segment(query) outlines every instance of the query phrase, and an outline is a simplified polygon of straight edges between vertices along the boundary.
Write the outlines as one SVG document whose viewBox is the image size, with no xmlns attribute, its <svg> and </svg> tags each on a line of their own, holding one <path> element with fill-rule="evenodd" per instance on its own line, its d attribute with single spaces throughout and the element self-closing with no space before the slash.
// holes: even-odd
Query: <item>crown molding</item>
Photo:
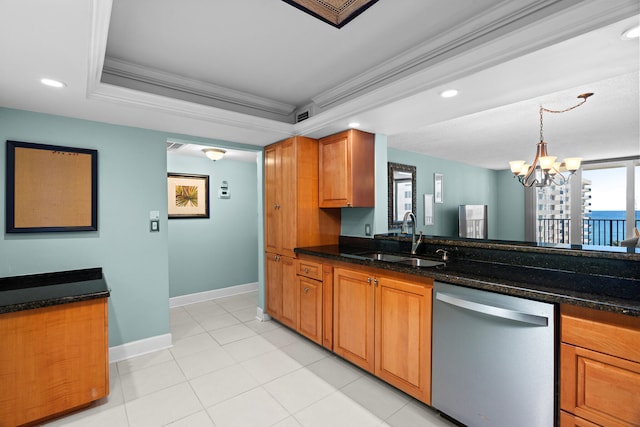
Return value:
<svg viewBox="0 0 640 427">
<path fill-rule="evenodd" d="M 382 106 L 478 71 L 620 20 L 638 14 L 639 4 L 636 0 L 594 0 L 586 2 L 575 0 L 541 0 L 530 4 L 528 8 L 517 8 L 519 2 L 505 1 L 473 20 L 475 31 L 468 22 L 404 53 L 312 99 L 319 112 L 303 122 L 295 124 L 224 109 L 107 84 L 101 82 L 111 10 L 112 0 L 91 0 L 92 17 L 87 97 L 146 109 L 166 112 L 207 122 L 211 125 L 233 126 L 243 131 L 268 133 L 271 140 L 275 141 L 296 134 L 318 137 L 341 124 L 345 117 Z M 178 78 L 175 82 L 189 86 L 189 82 Z M 240 103 L 253 99 L 240 97 Z M 261 107 L 271 104 L 265 99 Z"/>
<path fill-rule="evenodd" d="M 173 90 L 183 93 L 217 101 L 232 104 L 251 109 L 265 111 L 269 113 L 282 116 L 285 120 L 292 114 L 296 107 L 293 105 L 257 96 L 247 93 L 165 72 L 114 58 L 106 57 L 103 70 L 104 74 L 121 78 L 131 81 L 151 85 L 159 88 Z"/>
<path fill-rule="evenodd" d="M 626 0 L 618 2 L 599 1 L 581 2 L 536 22 L 508 31 L 502 36 L 476 46 L 464 54 L 446 55 L 439 55 L 427 66 L 409 73 L 397 73 L 396 78 L 381 79 L 382 85 L 370 80 L 365 90 L 354 87 L 353 93 L 342 96 L 326 108 L 306 120 L 295 125 L 295 133 L 315 137 L 324 136 L 323 132 L 337 122 L 343 121 L 345 117 L 357 115 L 431 89 L 537 50 L 636 15 L 640 12 L 640 3 L 634 0 Z M 365 77 L 360 76 L 363 82 L 367 81 Z"/>
<path fill-rule="evenodd" d="M 407 76 L 421 71 L 447 59 L 469 53 L 481 46 L 502 42 L 504 37 L 521 37 L 525 30 L 533 26 L 542 29 L 540 34 L 527 34 L 520 45 L 515 44 L 505 51 L 496 50 L 492 56 L 484 59 L 485 63 L 472 65 L 475 70 L 525 54 L 638 13 L 638 2 L 631 0 L 621 2 L 565 0 L 540 0 L 524 7 L 516 8 L 517 2 L 507 1 L 503 2 L 468 21 L 389 60 L 312 98 L 313 103 L 321 109 L 326 109 Z M 552 27 L 544 22 L 558 15 L 565 15 L 565 11 L 580 12 L 571 14 L 562 25 Z M 584 19 L 578 18 L 574 15 L 585 15 Z"/>
<path fill-rule="evenodd" d="M 241 128 L 245 131 L 256 131 L 276 134 L 280 137 L 287 137 L 293 135 L 293 125 L 281 122 L 200 104 L 176 99 L 113 85 L 102 83 L 95 87 L 88 97 L 91 99 L 112 102 L 148 110 L 160 111 L 178 116 L 200 120 L 214 124 Z"/>
</svg>

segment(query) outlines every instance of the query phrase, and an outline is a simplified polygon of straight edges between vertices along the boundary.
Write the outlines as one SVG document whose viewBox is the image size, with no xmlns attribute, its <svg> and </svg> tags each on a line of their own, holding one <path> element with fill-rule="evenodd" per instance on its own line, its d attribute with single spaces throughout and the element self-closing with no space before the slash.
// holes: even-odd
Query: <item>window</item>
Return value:
<svg viewBox="0 0 640 427">
<path fill-rule="evenodd" d="M 583 244 L 607 246 L 618 246 L 620 241 L 625 239 L 626 233 L 626 192 L 627 188 L 626 177 L 626 167 L 604 167 L 595 164 L 595 168 L 586 167 L 582 174 L 584 180 L 589 181 L 591 188 L 591 210 L 585 214 Z"/>
<path fill-rule="evenodd" d="M 554 243 L 608 246 L 618 246 L 621 241 L 633 235 L 634 228 L 640 228 L 640 159 L 623 159 L 604 162 L 585 162 L 581 171 L 571 178 L 567 185 L 535 188 L 535 240 L 540 243 Z"/>
</svg>

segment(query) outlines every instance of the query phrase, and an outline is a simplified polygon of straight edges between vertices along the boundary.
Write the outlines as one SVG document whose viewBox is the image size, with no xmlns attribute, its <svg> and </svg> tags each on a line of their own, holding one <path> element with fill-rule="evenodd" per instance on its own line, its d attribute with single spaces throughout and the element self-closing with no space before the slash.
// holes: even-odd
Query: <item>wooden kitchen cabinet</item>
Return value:
<svg viewBox="0 0 640 427">
<path fill-rule="evenodd" d="M 640 318 L 567 305 L 562 305 L 561 310 L 560 388 L 561 427 L 598 425 L 603 426 L 640 426 Z"/>
<path fill-rule="evenodd" d="M 265 213 L 266 293 L 266 312 L 274 318 L 293 328 L 297 328 L 298 298 L 298 286 L 296 276 L 295 247 L 337 244 L 340 231 L 340 212 L 318 209 L 318 140 L 297 136 L 268 146 L 264 149 Z"/>
<path fill-rule="evenodd" d="M 333 347 L 335 353 L 358 366 L 370 372 L 374 373 L 374 324 L 375 320 L 374 303 L 374 297 L 375 293 L 373 285 L 374 276 L 365 272 L 348 270 L 343 268 L 335 268 L 333 288 L 334 298 L 333 310 L 334 318 L 334 326 Z"/>
<path fill-rule="evenodd" d="M 334 337 L 334 352 L 423 402 L 431 404 L 431 319 L 432 285 L 395 278 L 380 274 L 374 271 L 357 271 L 341 268 L 334 268 Z"/>
<path fill-rule="evenodd" d="M 319 144 L 319 207 L 324 208 L 353 207 L 375 207 L 375 159 L 374 134 L 352 129 L 346 131 L 320 139 Z"/>
<path fill-rule="evenodd" d="M 333 352 L 333 272 L 333 266 L 325 264 L 323 264 L 323 340 L 322 345 Z"/>
<path fill-rule="evenodd" d="M 298 308 L 298 295 L 296 277 L 296 266 L 295 259 L 277 254 L 268 252 L 265 257 L 266 283 L 266 307 L 267 313 L 284 324 L 292 328 L 296 328 L 297 324 Z"/>
<path fill-rule="evenodd" d="M 109 394 L 108 336 L 108 320 L 107 298 L 98 298 L 90 300 L 14 312 L 0 315 L 0 418 L 0 426 L 15 426 L 29 423 L 80 408 Z"/>
<path fill-rule="evenodd" d="M 421 284 L 383 277 L 377 278 L 375 302 L 375 375 L 425 403 L 431 403 L 431 324 L 432 288 Z"/>
<path fill-rule="evenodd" d="M 297 264 L 298 302 L 297 301 L 298 312 L 296 329 L 300 333 L 315 342 L 321 345 L 323 344 L 323 264 L 305 259 L 298 259 Z"/>
<path fill-rule="evenodd" d="M 321 281 L 302 276 L 298 276 L 298 321 L 297 330 L 303 335 L 315 342 L 322 345 L 322 325 L 323 327 L 322 318 L 323 313 L 322 308 L 323 301 L 322 294 L 323 289 Z"/>
</svg>

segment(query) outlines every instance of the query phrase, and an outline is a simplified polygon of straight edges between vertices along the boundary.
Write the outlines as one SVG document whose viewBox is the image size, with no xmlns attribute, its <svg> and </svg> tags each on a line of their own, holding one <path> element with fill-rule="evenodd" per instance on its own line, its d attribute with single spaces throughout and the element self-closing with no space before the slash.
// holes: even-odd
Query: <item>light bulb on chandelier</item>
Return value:
<svg viewBox="0 0 640 427">
<path fill-rule="evenodd" d="M 543 112 L 554 113 L 563 113 L 574 109 L 584 104 L 593 93 L 585 93 L 578 96 L 581 100 L 578 104 L 563 110 L 551 110 L 540 106 L 539 112 L 540 120 L 540 142 L 537 143 L 536 155 L 534 161 L 529 165 L 523 160 L 509 161 L 511 171 L 523 186 L 528 187 L 542 187 L 552 185 L 564 185 L 570 178 L 580 167 L 582 159 L 578 157 L 565 158 L 563 162 L 556 162 L 556 156 L 549 156 L 547 149 L 547 144 L 544 140 L 543 135 Z M 561 173 L 561 169 L 568 171 L 570 175 L 566 176 Z"/>
</svg>

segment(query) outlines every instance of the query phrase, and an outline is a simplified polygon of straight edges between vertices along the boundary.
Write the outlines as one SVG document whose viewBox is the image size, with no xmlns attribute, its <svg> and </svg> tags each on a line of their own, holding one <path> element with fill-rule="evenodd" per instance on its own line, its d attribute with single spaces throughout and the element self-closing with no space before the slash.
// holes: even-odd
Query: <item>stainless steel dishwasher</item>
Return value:
<svg viewBox="0 0 640 427">
<path fill-rule="evenodd" d="M 459 422 L 471 427 L 553 427 L 555 418 L 555 305 L 520 298 L 436 282 L 433 315 L 432 404 L 435 408 Z"/>
</svg>

